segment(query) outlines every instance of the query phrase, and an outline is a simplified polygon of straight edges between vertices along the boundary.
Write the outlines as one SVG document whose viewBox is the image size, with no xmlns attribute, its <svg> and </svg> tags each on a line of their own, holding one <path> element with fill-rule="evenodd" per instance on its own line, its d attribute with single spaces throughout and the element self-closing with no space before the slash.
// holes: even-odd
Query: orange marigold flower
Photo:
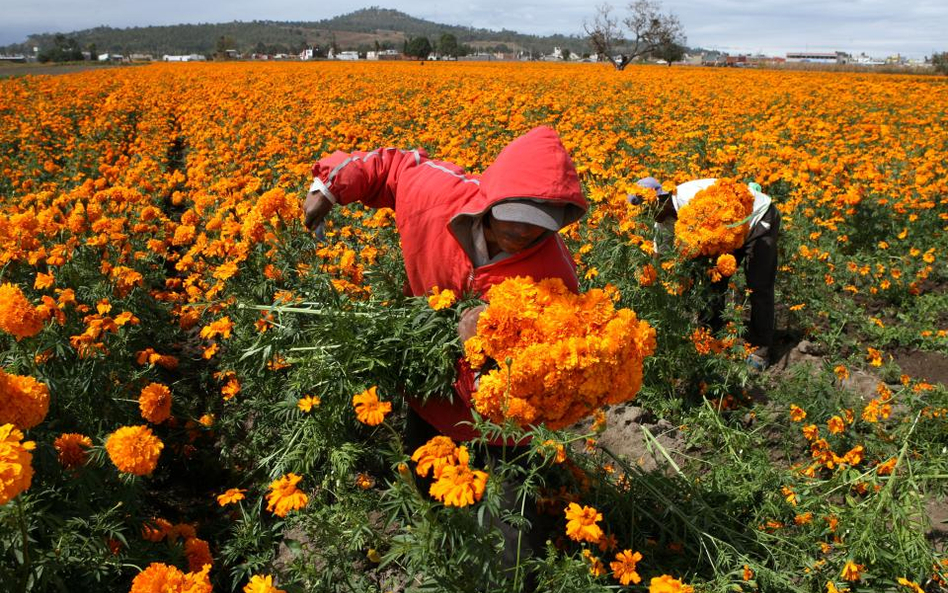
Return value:
<svg viewBox="0 0 948 593">
<path fill-rule="evenodd" d="M 803 426 L 802 431 L 804 436 L 807 440 L 812 441 L 819 437 L 819 428 L 814 424 Z"/>
<path fill-rule="evenodd" d="M 254 575 L 243 589 L 243 593 L 287 593 L 284 590 L 276 588 L 273 584 L 273 577 L 270 575 Z"/>
<path fill-rule="evenodd" d="M 0 329 L 14 336 L 18 340 L 36 335 L 42 329 L 44 321 L 43 317 L 31 304 L 18 286 L 10 283 L 5 283 L 0 286 Z"/>
<path fill-rule="evenodd" d="M 353 404 L 359 421 L 371 426 L 375 426 L 382 423 L 386 414 L 392 411 L 392 406 L 391 402 L 383 402 L 379 400 L 377 393 L 377 387 L 373 386 L 367 390 L 357 395 L 353 396 Z"/>
<path fill-rule="evenodd" d="M 153 382 L 141 390 L 139 398 L 139 404 L 142 417 L 149 422 L 156 424 L 160 424 L 170 417 L 172 401 L 172 395 L 170 389 L 166 386 L 160 383 Z"/>
<path fill-rule="evenodd" d="M 317 396 L 311 396 L 307 395 L 300 399 L 298 401 L 297 405 L 298 409 L 305 413 L 309 412 L 315 407 L 319 406 L 322 400 Z"/>
<path fill-rule="evenodd" d="M 593 543 L 597 543 L 603 535 L 602 529 L 596 524 L 603 519 L 602 514 L 592 507 L 588 506 L 580 507 L 577 503 L 571 502 L 565 510 L 565 514 L 567 521 L 566 532 L 568 536 L 575 541 L 587 541 Z"/>
<path fill-rule="evenodd" d="M 646 264 L 642 269 L 642 270 L 638 277 L 639 284 L 644 287 L 653 285 L 657 278 L 657 271 L 652 264 Z"/>
<path fill-rule="evenodd" d="M 716 270 L 724 277 L 730 277 L 736 272 L 737 266 L 736 258 L 731 253 L 726 253 L 719 256 L 716 261 Z"/>
<path fill-rule="evenodd" d="M 71 469 L 84 465 L 88 457 L 87 449 L 92 447 L 93 443 L 89 437 L 78 433 L 64 433 L 55 439 L 54 443 L 54 447 L 57 452 L 59 461 L 62 466 L 67 469 Z"/>
<path fill-rule="evenodd" d="M 632 551 L 627 549 L 621 552 L 616 555 L 616 560 L 610 563 L 610 567 L 613 572 L 613 576 L 623 585 L 627 585 L 630 583 L 637 584 L 641 582 L 641 577 L 636 571 L 636 565 L 642 558 L 641 553 Z"/>
<path fill-rule="evenodd" d="M 217 496 L 217 503 L 222 507 L 227 505 L 237 503 L 245 498 L 246 489 L 230 488 L 224 493 Z"/>
<path fill-rule="evenodd" d="M 643 359 L 655 350 L 655 330 L 628 309 L 615 310 L 612 290 L 594 289 L 582 294 L 573 294 L 560 279 L 552 278 L 536 282 L 528 277 L 513 277 L 491 287 L 486 295 L 489 305 L 478 318 L 477 334 L 465 343 L 466 356 L 471 365 L 479 368 L 487 358 L 511 362 L 482 375 L 473 399 L 479 413 L 498 422 L 511 419 L 524 426 L 542 423 L 553 429 L 565 427 L 603 407 L 629 401 L 641 388 Z"/>
<path fill-rule="evenodd" d="M 209 548 L 208 542 L 202 539 L 195 537 L 187 538 L 184 545 L 184 552 L 187 559 L 190 571 L 195 572 L 199 571 L 206 565 L 213 565 L 213 560 Z"/>
<path fill-rule="evenodd" d="M 791 404 L 790 409 L 790 417 L 793 422 L 800 422 L 806 418 L 806 412 L 801 408 L 794 404 Z"/>
<path fill-rule="evenodd" d="M 297 488 L 296 484 L 302 480 L 302 477 L 294 473 L 289 473 L 271 483 L 269 487 L 270 491 L 266 496 L 268 503 L 267 510 L 272 512 L 278 516 L 285 517 L 290 511 L 297 510 L 304 507 L 308 502 L 308 496 L 303 492 Z"/>
<path fill-rule="evenodd" d="M 743 571 L 742 580 L 746 582 L 751 580 L 754 576 L 754 572 L 750 568 L 748 565 L 743 565 Z"/>
<path fill-rule="evenodd" d="M 851 582 L 859 581 L 861 578 L 861 573 L 864 569 L 863 565 L 858 564 L 851 560 L 848 560 L 841 571 L 841 578 Z"/>
<path fill-rule="evenodd" d="M 0 507 L 30 487 L 33 475 L 31 451 L 35 448 L 35 443 L 31 441 L 23 441 L 24 434 L 12 424 L 7 423 L 0 426 Z"/>
<path fill-rule="evenodd" d="M 155 542 L 159 542 L 166 538 L 173 525 L 167 520 L 160 518 L 154 518 L 150 521 L 143 523 L 142 528 L 142 538 L 148 541 Z"/>
<path fill-rule="evenodd" d="M 9 374 L 0 369 L 0 424 L 10 423 L 22 430 L 27 430 L 39 424 L 44 420 L 49 408 L 49 391 L 47 385 L 38 381 L 34 377 Z"/>
<path fill-rule="evenodd" d="M 455 465 L 458 461 L 458 448 L 449 437 L 440 435 L 434 437 L 413 452 L 411 458 L 416 464 L 416 473 L 420 476 L 426 476 L 433 468 L 433 477 L 437 479 L 442 469 L 448 465 Z"/>
<path fill-rule="evenodd" d="M 876 467 L 876 473 L 881 476 L 886 475 L 891 475 L 895 468 L 897 461 L 897 457 L 893 457 L 880 464 Z"/>
<path fill-rule="evenodd" d="M 357 476 L 355 482 L 358 487 L 363 490 L 367 490 L 375 486 L 375 479 L 370 475 L 361 471 Z"/>
<path fill-rule="evenodd" d="M 164 445 L 158 437 L 154 436 L 150 428 L 141 425 L 121 427 L 109 436 L 105 446 L 111 460 L 120 471 L 140 476 L 150 475 L 154 470 Z"/>
<path fill-rule="evenodd" d="M 434 310 L 441 310 L 452 306 L 457 301 L 457 297 L 453 290 L 448 289 L 440 290 L 440 292 L 437 286 L 432 289 L 432 293 L 428 298 L 428 305 Z"/>
<path fill-rule="evenodd" d="M 675 239 L 684 257 L 693 258 L 701 255 L 714 256 L 731 252 L 743 245 L 748 227 L 748 220 L 753 208 L 754 196 L 745 185 L 727 178 L 721 178 L 711 186 L 698 192 L 686 205 L 679 210 L 675 228 Z"/>
<path fill-rule="evenodd" d="M 693 587 L 685 584 L 669 575 L 660 575 L 662 576 L 652 578 L 649 587 L 649 593 L 693 593 L 694 589 Z"/>
<path fill-rule="evenodd" d="M 219 335 L 226 339 L 226 338 L 230 338 L 234 323 L 226 316 L 205 326 L 201 329 L 200 336 L 201 338 L 212 339 Z"/>
<path fill-rule="evenodd" d="M 175 567 L 159 563 L 152 563 L 134 578 L 131 588 L 129 593 L 212 593 L 212 587 L 208 575 L 211 565 L 205 565 L 201 571 L 184 573 Z"/>
<path fill-rule="evenodd" d="M 879 350 L 869 347 L 871 348 L 867 348 L 867 354 L 866 358 L 872 366 L 876 367 L 880 367 L 883 362 L 882 354 Z"/>
<path fill-rule="evenodd" d="M 236 378 L 230 377 L 225 385 L 221 388 L 221 392 L 225 401 L 228 401 L 237 395 L 241 389 L 241 384 Z"/>
<path fill-rule="evenodd" d="M 802 526 L 808 524 L 812 521 L 813 517 L 813 512 L 807 512 L 800 514 L 796 515 L 794 519 L 794 523 L 799 526 Z"/>
<path fill-rule="evenodd" d="M 832 434 L 840 434 L 845 431 L 845 424 L 843 420 L 840 416 L 836 415 L 831 418 L 827 423 L 828 430 Z"/>
<path fill-rule="evenodd" d="M 488 473 L 478 470 L 472 470 L 469 466 L 469 458 L 466 448 L 462 446 L 458 448 L 458 463 L 454 465 L 447 465 L 442 468 L 436 480 L 431 486 L 429 491 L 432 496 L 447 506 L 466 507 L 482 499 L 488 477 Z"/>
</svg>

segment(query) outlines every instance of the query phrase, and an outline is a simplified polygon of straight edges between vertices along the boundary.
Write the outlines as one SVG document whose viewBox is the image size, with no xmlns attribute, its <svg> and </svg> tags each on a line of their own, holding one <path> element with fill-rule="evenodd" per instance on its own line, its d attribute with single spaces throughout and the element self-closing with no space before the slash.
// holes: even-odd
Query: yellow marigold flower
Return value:
<svg viewBox="0 0 948 593">
<path fill-rule="evenodd" d="M 286 591 L 281 589 L 276 588 L 273 584 L 273 577 L 270 575 L 254 575 L 243 589 L 243 593 L 286 593 Z"/>
<path fill-rule="evenodd" d="M 851 560 L 848 560 L 844 566 L 840 576 L 845 580 L 852 582 L 860 581 L 861 577 L 861 573 L 864 569 L 863 565 L 858 564 Z"/>
<path fill-rule="evenodd" d="M 367 390 L 357 395 L 353 396 L 353 404 L 359 421 L 371 426 L 375 426 L 382 423 L 386 415 L 392 410 L 392 406 L 391 402 L 383 402 L 379 400 L 377 393 L 377 387 L 373 386 Z"/>
<path fill-rule="evenodd" d="M 869 347 L 871 348 L 867 348 L 867 354 L 866 358 L 872 366 L 876 367 L 880 367 L 883 362 L 882 354 L 879 350 Z"/>
<path fill-rule="evenodd" d="M 845 588 L 839 589 L 833 581 L 827 581 L 826 586 L 826 593 L 848 593 L 849 589 Z"/>
<path fill-rule="evenodd" d="M 134 578 L 131 588 L 129 593 L 212 593 L 212 586 L 209 580 L 208 573 L 211 565 L 205 565 L 201 571 L 184 573 L 175 567 L 159 563 L 153 563 Z"/>
<path fill-rule="evenodd" d="M 196 537 L 190 537 L 185 540 L 184 548 L 184 552 L 187 559 L 190 571 L 195 572 L 201 570 L 204 566 L 213 564 L 213 558 L 210 552 L 208 543 L 204 540 Z"/>
<path fill-rule="evenodd" d="M 52 287 L 54 283 L 54 276 L 51 274 L 37 273 L 34 283 L 34 289 L 41 290 Z"/>
<path fill-rule="evenodd" d="M 24 434 L 11 423 L 0 425 L 0 507 L 30 487 L 33 474 L 31 451 L 35 448 L 35 443 L 31 441 L 23 441 Z"/>
<path fill-rule="evenodd" d="M 791 488 L 784 486 L 781 491 L 785 498 L 786 502 L 795 507 L 798 503 L 798 499 L 797 495 Z"/>
<path fill-rule="evenodd" d="M 790 409 L 790 417 L 793 422 L 800 422 L 806 418 L 806 412 L 801 408 L 794 404 L 791 404 Z"/>
<path fill-rule="evenodd" d="M 140 476 L 150 475 L 154 470 L 164 445 L 158 437 L 154 436 L 150 428 L 141 425 L 121 427 L 108 437 L 105 447 L 112 461 L 120 471 Z"/>
<path fill-rule="evenodd" d="M 307 413 L 311 411 L 315 407 L 319 406 L 322 400 L 317 396 L 310 396 L 308 395 L 298 400 L 297 406 L 302 412 Z"/>
<path fill-rule="evenodd" d="M 204 414 L 199 418 L 198 422 L 205 427 L 208 428 L 212 427 L 215 421 L 215 414 Z"/>
<path fill-rule="evenodd" d="M 0 369 L 0 424 L 10 423 L 22 430 L 27 430 L 39 424 L 44 420 L 49 408 L 49 391 L 47 385 L 38 381 L 34 377 L 9 374 Z"/>
<path fill-rule="evenodd" d="M 434 310 L 441 310 L 452 306 L 456 302 L 457 297 L 453 290 L 445 289 L 440 291 L 436 285 L 432 290 L 432 294 L 428 298 L 428 305 Z"/>
<path fill-rule="evenodd" d="M 731 253 L 726 253 L 719 256 L 716 261 L 716 270 L 724 277 L 730 277 L 736 272 L 737 266 L 736 258 Z"/>
<path fill-rule="evenodd" d="M 603 535 L 601 528 L 596 524 L 603 519 L 602 514 L 592 507 L 586 506 L 580 507 L 576 502 L 571 502 L 565 510 L 565 514 L 567 521 L 566 532 L 569 538 L 579 542 L 584 541 L 592 543 L 597 543 Z"/>
<path fill-rule="evenodd" d="M 17 340 L 35 335 L 42 329 L 44 321 L 43 317 L 31 304 L 18 286 L 10 283 L 5 283 L 0 286 L 0 329 L 16 337 Z"/>
<path fill-rule="evenodd" d="M 649 593 L 693 593 L 694 589 L 693 587 L 682 583 L 682 582 L 666 574 L 651 579 L 649 587 Z"/>
<path fill-rule="evenodd" d="M 900 577 L 896 580 L 899 584 L 910 589 L 914 593 L 927 593 L 918 584 L 903 577 Z"/>
<path fill-rule="evenodd" d="M 469 460 L 466 448 L 462 446 L 458 448 L 458 465 L 447 465 L 442 468 L 436 480 L 431 486 L 429 491 L 432 496 L 447 506 L 466 507 L 482 499 L 489 474 L 479 470 L 471 470 L 469 466 Z"/>
<path fill-rule="evenodd" d="M 832 434 L 840 434 L 845 431 L 845 424 L 843 420 L 840 416 L 834 415 L 827 423 L 828 430 Z"/>
<path fill-rule="evenodd" d="M 224 493 L 217 496 L 217 503 L 222 507 L 227 505 L 237 503 L 245 498 L 246 489 L 230 488 Z"/>
<path fill-rule="evenodd" d="M 54 443 L 54 447 L 57 452 L 59 461 L 62 466 L 67 469 L 71 469 L 84 465 L 88 457 L 87 449 L 91 448 L 93 444 L 89 437 L 78 433 L 64 433 L 55 439 Z"/>
<path fill-rule="evenodd" d="M 153 382 L 141 390 L 139 398 L 139 404 L 142 417 L 149 422 L 156 424 L 160 424 L 170 417 L 172 401 L 172 395 L 170 389 L 166 386 L 160 383 Z"/>
<path fill-rule="evenodd" d="M 616 560 L 609 564 L 615 578 L 624 586 L 630 583 L 637 584 L 641 582 L 641 577 L 636 571 L 636 565 L 642 558 L 641 553 L 632 551 L 627 549 L 621 552 L 616 555 Z"/>
<path fill-rule="evenodd" d="M 293 473 L 289 473 L 271 483 L 269 487 L 270 491 L 266 496 L 268 503 L 267 510 L 272 512 L 278 516 L 285 517 L 290 511 L 297 510 L 304 507 L 308 502 L 308 496 L 303 492 L 297 488 L 296 484 L 302 480 L 302 476 Z"/>
<path fill-rule="evenodd" d="M 441 469 L 448 465 L 455 465 L 458 461 L 458 448 L 449 437 L 439 435 L 433 438 L 414 451 L 411 457 L 412 461 L 416 462 L 416 473 L 420 476 L 426 476 L 433 468 L 433 478 L 438 479 Z"/>
</svg>

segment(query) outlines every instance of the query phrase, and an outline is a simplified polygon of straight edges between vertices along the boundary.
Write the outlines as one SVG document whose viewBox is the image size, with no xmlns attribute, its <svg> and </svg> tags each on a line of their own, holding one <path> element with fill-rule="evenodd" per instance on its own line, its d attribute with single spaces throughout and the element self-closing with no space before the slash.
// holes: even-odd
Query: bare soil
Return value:
<svg viewBox="0 0 948 593">
<path fill-rule="evenodd" d="M 913 350 L 914 351 L 903 351 L 894 353 L 894 359 L 903 372 L 914 379 L 919 379 L 931 383 L 940 383 L 948 387 L 948 355 L 937 352 Z"/>
</svg>

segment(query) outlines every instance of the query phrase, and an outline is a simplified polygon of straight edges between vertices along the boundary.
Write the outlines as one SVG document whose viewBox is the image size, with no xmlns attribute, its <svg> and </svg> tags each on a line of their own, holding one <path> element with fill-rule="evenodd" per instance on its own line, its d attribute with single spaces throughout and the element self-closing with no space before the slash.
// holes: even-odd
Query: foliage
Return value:
<svg viewBox="0 0 948 593">
<path fill-rule="evenodd" d="M 0 509 L 0 581 L 10 591 L 129 591 L 137 574 L 157 562 L 191 574 L 211 555 L 210 579 L 218 591 L 241 591 L 255 575 L 269 575 L 286 592 L 427 590 L 564 591 L 642 590 L 663 575 L 707 591 L 897 590 L 901 578 L 933 591 L 944 585 L 946 565 L 926 510 L 944 503 L 948 391 L 923 373 L 909 376 L 906 354 L 948 355 L 944 164 L 947 160 L 944 78 L 833 73 L 704 71 L 629 67 L 620 79 L 601 69 L 578 81 L 573 67 L 556 64 L 390 64 L 220 64 L 170 65 L 0 81 L 0 284 L 14 284 L 25 299 L 5 299 L 0 312 L 20 315 L 0 336 L 0 367 L 26 394 L 50 393 L 44 418 L 44 397 L 17 398 L 22 442 L 32 442 L 29 489 L 23 462 L 0 470 L 19 490 Z M 425 148 L 431 155 L 480 173 L 507 142 L 539 124 L 554 125 L 573 158 L 592 208 L 580 223 L 563 230 L 585 292 L 603 289 L 655 329 L 655 351 L 644 362 L 637 423 L 610 427 L 602 417 L 558 431 L 523 429 L 477 419 L 481 437 L 464 443 L 472 470 L 488 474 L 481 498 L 461 508 L 437 502 L 411 459 L 405 395 L 443 397 L 460 353 L 455 323 L 470 300 L 435 311 L 424 297 L 407 298 L 395 214 L 354 205 L 335 208 L 320 238 L 303 231 L 299 203 L 315 158 L 330 152 L 393 146 Z M 780 208 L 783 224 L 778 290 L 782 349 L 806 336 L 810 361 L 757 375 L 744 364 L 745 281 L 735 273 L 721 332 L 708 330 L 710 256 L 688 260 L 653 248 L 654 195 L 633 206 L 626 197 L 647 174 L 673 185 L 704 176 L 758 181 Z M 151 474 L 139 476 L 115 466 L 105 444 L 120 428 L 143 426 L 162 444 Z M 376 427 L 359 422 L 352 397 L 372 389 L 391 409 Z M 638 586 L 622 587 L 609 565 L 621 551 L 640 552 Z M 583 516 L 602 530 L 568 528 L 569 503 L 594 509 Z M 619 454 L 611 440 L 645 442 L 642 457 Z M 298 82 L 316 72 L 323 83 L 314 89 Z"/>
</svg>

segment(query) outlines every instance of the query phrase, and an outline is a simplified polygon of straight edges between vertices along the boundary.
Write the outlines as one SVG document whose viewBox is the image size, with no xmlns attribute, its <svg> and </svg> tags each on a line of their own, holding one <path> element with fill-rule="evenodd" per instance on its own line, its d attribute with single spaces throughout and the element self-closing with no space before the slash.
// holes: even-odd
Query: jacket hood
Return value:
<svg viewBox="0 0 948 593">
<path fill-rule="evenodd" d="M 527 199 L 545 203 L 562 205 L 564 209 L 563 226 L 567 226 L 582 218 L 588 207 L 572 160 L 555 131 L 548 126 L 540 126 L 515 139 L 502 150 L 494 161 L 479 178 L 479 195 L 450 220 L 449 226 L 466 251 L 471 252 L 465 240 L 473 221 L 483 216 L 490 207 L 507 200 Z"/>
</svg>

